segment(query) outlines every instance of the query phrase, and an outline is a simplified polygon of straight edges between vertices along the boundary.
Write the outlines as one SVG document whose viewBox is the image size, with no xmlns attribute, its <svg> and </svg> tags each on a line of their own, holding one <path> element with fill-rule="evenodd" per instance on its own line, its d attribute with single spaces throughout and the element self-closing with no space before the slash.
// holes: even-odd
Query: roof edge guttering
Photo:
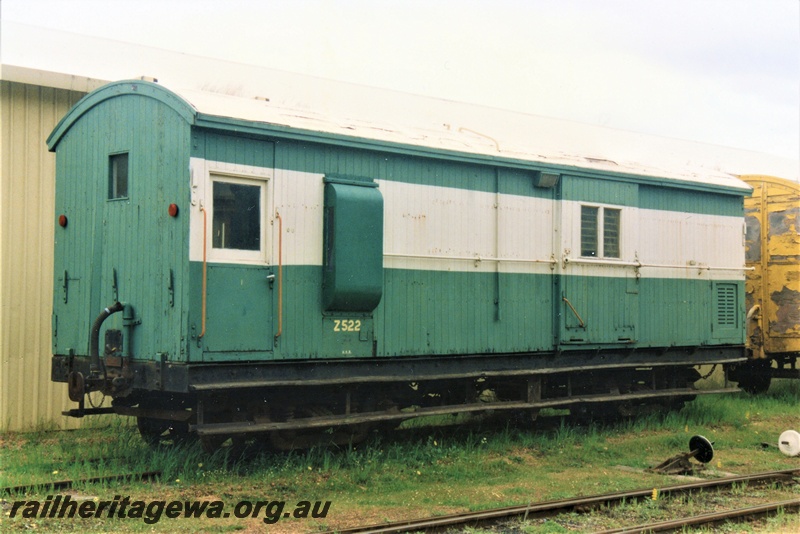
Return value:
<svg viewBox="0 0 800 534">
<path fill-rule="evenodd" d="M 357 149 L 376 150 L 402 155 L 441 158 L 456 162 L 488 165 L 521 170 L 549 172 L 564 174 L 578 174 L 585 177 L 606 180 L 611 176 L 618 181 L 708 192 L 720 193 L 724 192 L 736 195 L 749 195 L 752 191 L 752 187 L 733 175 L 729 175 L 736 184 L 732 183 L 724 185 L 705 183 L 699 180 L 678 179 L 660 175 L 655 171 L 641 174 L 623 170 L 600 170 L 573 164 L 542 162 L 501 154 L 493 155 L 445 149 L 407 143 L 379 140 L 369 138 L 315 130 L 311 130 L 289 126 L 235 118 L 198 112 L 195 121 L 195 125 L 213 130 L 281 138 L 339 145 Z"/>
<path fill-rule="evenodd" d="M 155 99 L 170 107 L 184 119 L 188 124 L 194 124 L 197 111 L 191 104 L 173 92 L 153 82 L 137 80 L 127 80 L 110 83 L 99 88 L 83 97 L 59 122 L 46 141 L 49 151 L 55 151 L 59 143 L 75 122 L 97 105 L 109 99 L 127 95 L 136 95 Z"/>
<path fill-rule="evenodd" d="M 90 93 L 78 102 L 73 108 L 58 124 L 47 140 L 48 148 L 53 152 L 62 138 L 80 117 L 105 100 L 126 95 L 136 95 L 157 99 L 173 109 L 191 125 L 212 130 L 338 145 L 367 150 L 377 150 L 412 156 L 443 158 L 454 161 L 528 170 L 561 173 L 577 173 L 590 178 L 607 179 L 612 176 L 617 180 L 702 191 L 725 192 L 737 195 L 750 194 L 752 188 L 734 176 L 726 173 L 727 183 L 716 183 L 705 181 L 701 178 L 676 178 L 653 169 L 636 172 L 624 168 L 619 170 L 599 169 L 570 162 L 541 161 L 504 153 L 490 154 L 466 150 L 457 150 L 395 140 L 378 139 L 362 136 L 273 122 L 257 115 L 250 118 L 246 114 L 235 116 L 228 110 L 218 109 L 208 103 L 196 102 L 193 94 L 183 95 L 156 83 L 138 80 L 128 80 L 108 84 Z M 213 98 L 229 100 L 231 96 L 213 94 Z M 243 99 L 252 107 L 257 102 Z M 253 110 L 249 106 L 244 112 Z"/>
</svg>

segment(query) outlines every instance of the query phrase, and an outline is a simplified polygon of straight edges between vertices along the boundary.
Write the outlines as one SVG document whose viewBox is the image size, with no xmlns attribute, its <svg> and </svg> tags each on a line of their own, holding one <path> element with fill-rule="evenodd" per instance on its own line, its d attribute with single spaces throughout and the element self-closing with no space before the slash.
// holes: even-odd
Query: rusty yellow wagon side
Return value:
<svg viewBox="0 0 800 534">
<path fill-rule="evenodd" d="M 767 390 L 771 378 L 800 378 L 797 362 L 800 351 L 800 183 L 770 176 L 750 175 L 740 177 L 754 188 L 752 196 L 745 199 L 746 229 L 746 261 L 749 269 L 746 280 L 746 297 L 748 348 L 752 360 L 738 371 L 740 387 L 752 392 Z"/>
</svg>

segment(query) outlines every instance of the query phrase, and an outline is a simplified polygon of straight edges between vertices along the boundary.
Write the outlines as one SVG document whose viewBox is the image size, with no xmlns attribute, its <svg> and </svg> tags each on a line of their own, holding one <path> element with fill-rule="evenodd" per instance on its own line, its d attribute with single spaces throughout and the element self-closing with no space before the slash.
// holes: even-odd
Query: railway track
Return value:
<svg viewBox="0 0 800 534">
<path fill-rule="evenodd" d="M 542 502 L 467 513 L 455 514 L 383 524 L 341 529 L 334 531 L 343 534 L 359 534 L 363 533 L 380 534 L 426 531 L 440 531 L 469 526 L 484 526 L 515 518 L 530 519 L 547 517 L 577 511 L 584 511 L 619 505 L 624 502 L 639 501 L 652 498 L 654 488 L 639 490 Z M 728 488 L 738 484 L 766 484 L 778 482 L 791 483 L 800 475 L 800 469 L 784 470 L 710 480 L 656 488 L 659 495 L 686 493 Z M 716 522 L 748 516 L 768 514 L 771 510 L 784 509 L 800 509 L 800 498 L 782 502 L 672 521 L 661 524 L 644 525 L 607 532 L 645 532 L 649 531 L 678 529 L 685 525 L 693 525 Z"/>
<path fill-rule="evenodd" d="M 55 491 L 69 489 L 76 485 L 110 482 L 138 480 L 152 480 L 157 478 L 163 473 L 160 471 L 148 471 L 148 472 L 124 474 L 103 476 L 77 480 L 68 480 L 45 482 L 34 484 L 6 487 L 0 488 L 0 495 L 23 494 L 45 489 L 48 491 Z"/>
<path fill-rule="evenodd" d="M 734 520 L 739 520 L 776 513 L 780 510 L 800 510 L 800 498 L 754 506 L 705 514 L 669 521 L 645 524 L 617 529 L 602 531 L 595 534 L 628 534 L 672 531 L 691 526 L 709 525 Z"/>
</svg>

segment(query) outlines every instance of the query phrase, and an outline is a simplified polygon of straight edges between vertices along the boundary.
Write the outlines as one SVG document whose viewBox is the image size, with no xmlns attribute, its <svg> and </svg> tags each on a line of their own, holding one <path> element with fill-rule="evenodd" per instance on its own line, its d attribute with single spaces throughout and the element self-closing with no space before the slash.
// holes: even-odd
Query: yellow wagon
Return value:
<svg viewBox="0 0 800 534">
<path fill-rule="evenodd" d="M 739 177 L 753 187 L 752 197 L 745 198 L 746 232 L 746 261 L 749 268 L 746 280 L 746 295 L 748 352 L 751 360 L 735 372 L 741 388 L 755 393 L 766 390 L 772 378 L 800 378 L 797 360 L 800 353 L 800 183 L 769 176 L 747 175 Z"/>
</svg>

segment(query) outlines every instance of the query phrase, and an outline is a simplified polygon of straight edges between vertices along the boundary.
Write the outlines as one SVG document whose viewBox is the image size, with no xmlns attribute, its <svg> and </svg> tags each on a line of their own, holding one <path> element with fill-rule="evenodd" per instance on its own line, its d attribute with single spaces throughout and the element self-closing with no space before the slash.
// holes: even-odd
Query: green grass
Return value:
<svg viewBox="0 0 800 534">
<path fill-rule="evenodd" d="M 139 499 L 220 499 L 230 506 L 241 500 L 332 500 L 328 519 L 316 521 L 285 520 L 277 524 L 286 528 L 313 529 L 397 519 L 412 513 L 424 516 L 640 488 L 669 483 L 656 474 L 618 470 L 617 465 L 645 469 L 688 449 L 689 437 L 700 433 L 715 443 L 715 457 L 708 467 L 718 471 L 745 473 L 796 467 L 798 461 L 781 455 L 775 447 L 762 448 L 762 441 L 775 446 L 780 431 L 800 427 L 800 381 L 777 381 L 766 395 L 700 396 L 679 412 L 653 415 L 614 425 L 573 426 L 559 417 L 526 425 L 488 419 L 463 420 L 463 426 L 415 427 L 389 435 L 373 434 L 365 443 L 348 447 L 320 447 L 288 453 L 258 451 L 244 458 L 233 457 L 229 448 L 208 456 L 197 446 L 149 449 L 128 419 L 114 418 L 103 426 L 63 432 L 44 431 L 0 436 L 0 487 L 153 470 L 164 471 L 160 481 L 95 484 L 76 488 L 77 493 L 103 500 L 126 494 Z M 135 520 L 105 519 L 63 521 L 10 519 L 4 505 L 0 530 L 81 531 L 188 531 L 201 530 L 219 532 L 252 528 L 259 520 L 165 520 L 153 526 Z M 565 532 L 563 523 L 551 521 L 524 526 L 525 532 Z M 50 493 L 41 489 L 28 496 L 5 496 L 5 500 L 43 498 Z M 794 525 L 795 513 L 773 520 Z"/>
</svg>

